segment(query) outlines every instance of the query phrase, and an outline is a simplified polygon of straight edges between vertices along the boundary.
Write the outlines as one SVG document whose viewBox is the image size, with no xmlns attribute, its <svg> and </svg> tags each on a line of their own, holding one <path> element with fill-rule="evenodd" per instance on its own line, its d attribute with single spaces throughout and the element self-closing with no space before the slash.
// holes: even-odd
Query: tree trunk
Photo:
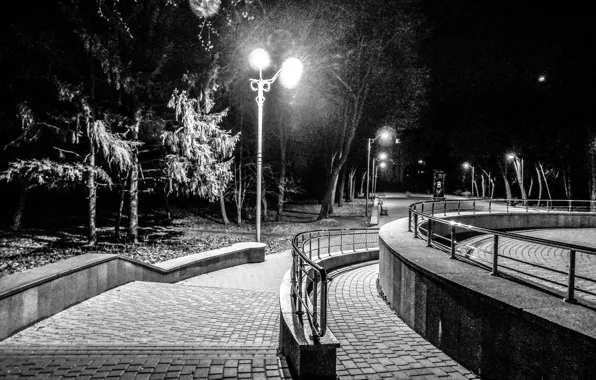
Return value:
<svg viewBox="0 0 596 380">
<path fill-rule="evenodd" d="M 537 207 L 541 207 L 540 206 L 542 195 L 542 182 L 540 172 L 537 164 L 536 163 L 535 168 L 537 174 L 538 188 L 538 198 Z"/>
<path fill-rule="evenodd" d="M 361 178 L 361 182 L 359 196 L 362 197 L 362 196 L 366 196 L 366 194 L 364 194 L 364 186 L 366 181 L 367 171 L 364 171 Z"/>
<path fill-rule="evenodd" d="M 262 213 L 261 217 L 262 221 L 267 221 L 268 207 L 268 205 L 266 197 L 266 191 L 262 191 L 261 199 L 262 203 Z"/>
<path fill-rule="evenodd" d="M 346 168 L 345 168 L 341 170 L 339 178 L 339 182 L 337 188 L 337 206 L 339 207 L 343 207 L 344 203 L 345 191 L 345 185 L 347 176 L 347 172 Z"/>
<path fill-rule="evenodd" d="M 281 221 L 283 217 L 283 208 L 285 200 L 286 180 L 286 145 L 285 138 L 280 137 L 281 140 L 280 145 L 280 173 L 278 183 L 278 199 L 277 206 L 276 221 Z"/>
<path fill-rule="evenodd" d="M 506 172 L 501 162 L 499 161 L 498 160 L 498 165 L 503 178 L 506 192 L 506 198 L 509 200 L 513 199 L 512 198 L 511 190 L 510 185 L 508 181 Z"/>
<path fill-rule="evenodd" d="M 97 241 L 96 220 L 96 207 L 97 197 L 95 181 L 95 174 L 94 170 L 95 166 L 96 151 L 92 141 L 90 141 L 89 146 L 88 163 L 89 169 L 87 173 L 87 179 L 86 183 L 88 194 L 88 239 L 89 245 L 95 245 Z"/>
<path fill-rule="evenodd" d="M 596 136 L 593 136 L 591 142 L 589 146 L 590 174 L 590 181 L 589 186 L 590 186 L 589 190 L 591 203 L 590 204 L 590 210 L 594 212 L 596 209 Z"/>
<path fill-rule="evenodd" d="M 27 184 L 23 182 L 20 189 L 19 195 L 19 199 L 17 204 L 17 208 L 14 215 L 11 230 L 15 232 L 20 232 L 22 224 L 22 219 L 26 203 L 27 191 Z"/>
<path fill-rule="evenodd" d="M 129 243 L 134 244 L 138 244 L 138 180 L 139 172 L 138 149 L 133 147 L 132 154 L 132 164 L 130 172 L 129 183 L 129 215 L 128 238 Z M 131 128 L 132 134 L 132 138 L 134 141 L 138 140 L 139 122 L 138 122 Z"/>
<path fill-rule="evenodd" d="M 164 199 L 164 203 L 166 214 L 167 221 L 170 222 L 172 221 L 170 204 L 169 201 L 169 195 L 166 189 L 164 189 L 164 195 L 163 193 Z"/>
<path fill-rule="evenodd" d="M 348 187 L 347 202 L 353 202 L 355 193 L 355 178 L 356 168 L 354 168 L 348 172 Z"/>
<path fill-rule="evenodd" d="M 226 225 L 226 226 L 230 224 L 227 214 L 225 206 L 225 200 L 224 193 L 223 189 L 220 189 L 220 195 L 219 197 L 220 201 L 220 205 L 221 213 L 224 225 Z"/>
<path fill-rule="evenodd" d="M 573 197 L 572 186 L 571 182 L 570 169 L 568 165 L 567 166 L 563 171 L 563 176 L 564 188 L 567 200 L 571 200 Z"/>
<path fill-rule="evenodd" d="M 522 168 L 520 163 L 521 161 L 515 158 L 514 165 L 517 179 L 520 190 L 521 197 L 524 205 L 526 204 L 527 196 L 526 190 L 525 190 L 523 182 L 523 175 Z"/>
<path fill-rule="evenodd" d="M 544 172 L 542 164 L 539 162 L 538 164 L 542 175 L 549 199 L 549 201 L 547 204 L 548 207 L 550 205 L 552 201 L 552 197 L 550 191 L 549 185 Z"/>
<path fill-rule="evenodd" d="M 123 210 L 125 201 L 126 189 L 125 191 L 126 181 L 122 186 L 120 190 L 120 197 L 117 218 L 116 216 L 115 231 L 115 238 L 118 242 L 121 238 L 121 234 L 120 233 L 122 222 Z"/>
<path fill-rule="evenodd" d="M 485 182 L 484 175 L 485 174 L 481 173 L 481 180 L 482 196 L 483 200 L 485 198 L 486 192 Z"/>
<path fill-rule="evenodd" d="M 334 199 L 336 187 L 338 180 L 340 168 L 337 167 L 332 170 L 327 187 L 327 189 L 323 198 L 321 208 L 319 215 L 317 219 L 319 220 L 323 219 L 327 219 L 333 212 Z"/>
</svg>

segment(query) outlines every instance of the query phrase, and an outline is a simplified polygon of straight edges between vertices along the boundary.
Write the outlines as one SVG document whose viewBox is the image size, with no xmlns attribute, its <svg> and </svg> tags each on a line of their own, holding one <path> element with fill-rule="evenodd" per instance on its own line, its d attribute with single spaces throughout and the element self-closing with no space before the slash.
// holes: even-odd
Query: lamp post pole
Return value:
<svg viewBox="0 0 596 380">
<path fill-rule="evenodd" d="M 471 170 L 472 168 L 471 174 L 472 172 L 471 183 L 472 190 L 471 192 L 473 198 L 474 196 L 474 177 L 475 179 L 474 167 L 475 166 L 471 165 Z"/>
<path fill-rule="evenodd" d="M 365 197 L 366 198 L 365 205 L 365 217 L 368 218 L 368 208 L 369 192 L 370 172 L 369 173 L 370 165 L 370 161 L 371 141 L 372 139 L 368 138 L 367 140 L 368 144 L 367 165 L 366 173 L 367 175 L 367 179 Z"/>
<path fill-rule="evenodd" d="M 302 73 L 302 65 L 297 59 L 293 58 L 287 59 L 282 66 L 271 79 L 263 79 L 261 71 L 269 65 L 269 55 L 262 49 L 256 49 L 251 54 L 251 61 L 259 70 L 259 79 L 250 79 L 250 85 L 252 90 L 257 92 L 256 100 L 258 108 L 257 143 L 257 151 L 256 200 L 256 241 L 261 242 L 261 218 L 262 184 L 262 135 L 263 107 L 265 99 L 264 92 L 268 92 L 277 78 L 282 74 L 282 81 L 285 86 L 291 88 L 295 86 L 299 77 Z M 283 69 L 288 75 L 281 73 Z M 294 78 L 289 77 L 289 75 L 294 74 Z"/>
</svg>

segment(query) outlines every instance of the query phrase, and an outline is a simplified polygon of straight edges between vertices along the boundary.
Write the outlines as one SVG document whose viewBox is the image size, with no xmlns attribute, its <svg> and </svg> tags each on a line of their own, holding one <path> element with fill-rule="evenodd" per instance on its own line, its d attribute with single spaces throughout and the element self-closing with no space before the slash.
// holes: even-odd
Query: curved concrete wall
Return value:
<svg viewBox="0 0 596 380">
<path fill-rule="evenodd" d="M 386 225 L 380 229 L 380 283 L 388 301 L 404 321 L 427 340 L 453 358 L 485 379 L 592 379 L 596 377 L 596 312 L 577 305 L 566 303 L 560 299 L 523 285 L 490 275 L 480 268 L 455 260 L 450 260 L 444 252 L 427 247 L 424 241 L 416 239 L 407 230 L 407 220 L 403 219 Z"/>
</svg>

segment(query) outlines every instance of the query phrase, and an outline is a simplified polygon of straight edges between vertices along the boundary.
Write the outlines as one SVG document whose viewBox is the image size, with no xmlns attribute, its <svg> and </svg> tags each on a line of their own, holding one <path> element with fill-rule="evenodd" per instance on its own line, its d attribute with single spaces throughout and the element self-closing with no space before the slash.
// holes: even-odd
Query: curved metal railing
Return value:
<svg viewBox="0 0 596 380">
<path fill-rule="evenodd" d="M 461 259 L 491 271 L 490 275 L 503 275 L 531 285 L 540 285 L 566 292 L 565 302 L 577 302 L 576 292 L 581 293 L 583 299 L 591 303 L 596 302 L 596 248 L 550 240 L 516 233 L 499 231 L 463 224 L 437 217 L 435 215 L 445 216 L 449 213 L 504 212 L 508 213 L 519 212 L 546 212 L 585 213 L 594 214 L 595 201 L 549 201 L 548 206 L 542 201 L 544 207 L 539 207 L 537 199 L 511 204 L 511 200 L 492 200 L 470 199 L 469 200 L 425 201 L 412 204 L 409 209 L 408 231 L 413 231 L 415 238 L 425 237 L 428 245 L 449 252 L 451 259 Z M 524 243 L 526 251 L 538 252 L 542 249 L 547 251 L 551 257 L 565 258 L 568 262 L 552 262 L 548 265 L 520 257 L 514 248 L 520 242 Z M 583 274 L 576 273 L 578 253 L 583 264 L 593 264 L 593 268 L 588 269 L 581 267 Z M 448 234 L 439 235 L 432 231 L 437 229 L 436 224 L 448 225 Z M 481 235 L 484 245 L 476 241 L 477 245 L 469 244 L 471 235 Z M 458 242 L 455 237 L 462 234 L 467 238 L 462 242 Z"/>
<path fill-rule="evenodd" d="M 325 335 L 327 328 L 327 286 L 330 279 L 325 269 L 316 262 L 335 253 L 341 253 L 378 248 L 378 229 L 334 229 L 328 230 L 309 231 L 297 234 L 292 241 L 292 252 L 293 258 L 291 272 L 291 289 L 295 312 L 301 319 L 305 314 L 313 333 L 310 339 L 317 340 Z"/>
</svg>

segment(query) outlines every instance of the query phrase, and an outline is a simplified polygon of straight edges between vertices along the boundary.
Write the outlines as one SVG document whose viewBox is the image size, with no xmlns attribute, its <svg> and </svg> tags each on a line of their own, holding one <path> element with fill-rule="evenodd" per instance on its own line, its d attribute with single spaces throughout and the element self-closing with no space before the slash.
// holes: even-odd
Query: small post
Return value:
<svg viewBox="0 0 596 380">
<path fill-rule="evenodd" d="M 428 226 L 427 243 L 427 247 L 431 247 L 432 245 L 432 220 L 430 219 L 428 219 Z"/>
<path fill-rule="evenodd" d="M 340 232 L 340 252 L 344 253 L 343 252 L 343 228 Z"/>
<path fill-rule="evenodd" d="M 499 241 L 499 237 L 498 235 L 494 235 L 493 248 L 493 265 L 492 272 L 489 274 L 493 276 L 498 276 L 498 255 Z"/>
<path fill-rule="evenodd" d="M 460 215 L 461 205 L 461 201 L 458 200 L 458 215 Z"/>
<path fill-rule="evenodd" d="M 447 202 L 445 201 L 443 201 L 444 216 L 446 216 L 447 206 Z"/>
<path fill-rule="evenodd" d="M 455 225 L 452 225 L 451 230 L 451 254 L 450 259 L 455 259 L 456 242 L 455 241 Z"/>
<path fill-rule="evenodd" d="M 418 214 L 414 214 L 414 238 L 418 238 L 418 227 L 417 229 L 418 223 Z"/>
<path fill-rule="evenodd" d="M 328 236 L 328 255 L 330 255 L 331 241 L 331 231 L 329 231 L 327 232 Z M 319 258 L 320 260 L 320 255 Z"/>
<path fill-rule="evenodd" d="M 473 214 L 475 214 L 475 200 L 473 200 Z"/>
<path fill-rule="evenodd" d="M 412 212 L 410 208 L 408 210 L 408 232 L 411 232 L 411 222 Z"/>
<path fill-rule="evenodd" d="M 490 215 L 492 208 L 492 199 L 490 199 L 489 202 L 489 208 L 488 206 L 489 213 Z"/>
<path fill-rule="evenodd" d="M 312 299 L 313 315 L 312 319 L 315 326 L 318 327 L 317 314 L 317 306 L 318 284 L 320 280 L 320 274 L 318 271 L 314 270 L 313 287 L 312 293 L 313 295 Z"/>
<path fill-rule="evenodd" d="M 309 257 L 312 261 L 312 238 L 310 230 L 309 233 Z"/>
<path fill-rule="evenodd" d="M 435 210 L 435 202 L 432 202 L 431 211 L 431 215 L 434 216 Z"/>
<path fill-rule="evenodd" d="M 421 213 L 424 213 L 424 207 L 425 203 L 422 203 L 421 206 Z"/>
<path fill-rule="evenodd" d="M 303 296 L 302 292 L 303 284 L 303 268 L 302 258 L 299 257 L 298 260 L 298 273 L 297 271 L 298 277 L 297 282 L 298 296 L 299 300 L 298 305 L 297 315 L 301 315 L 303 314 L 302 307 Z"/>
<path fill-rule="evenodd" d="M 569 252 L 569 257 L 570 261 L 569 266 L 568 283 L 568 287 L 567 296 L 564 301 L 570 303 L 575 303 L 578 301 L 574 298 L 575 282 L 575 267 L 576 255 L 576 251 L 571 249 Z"/>
</svg>

